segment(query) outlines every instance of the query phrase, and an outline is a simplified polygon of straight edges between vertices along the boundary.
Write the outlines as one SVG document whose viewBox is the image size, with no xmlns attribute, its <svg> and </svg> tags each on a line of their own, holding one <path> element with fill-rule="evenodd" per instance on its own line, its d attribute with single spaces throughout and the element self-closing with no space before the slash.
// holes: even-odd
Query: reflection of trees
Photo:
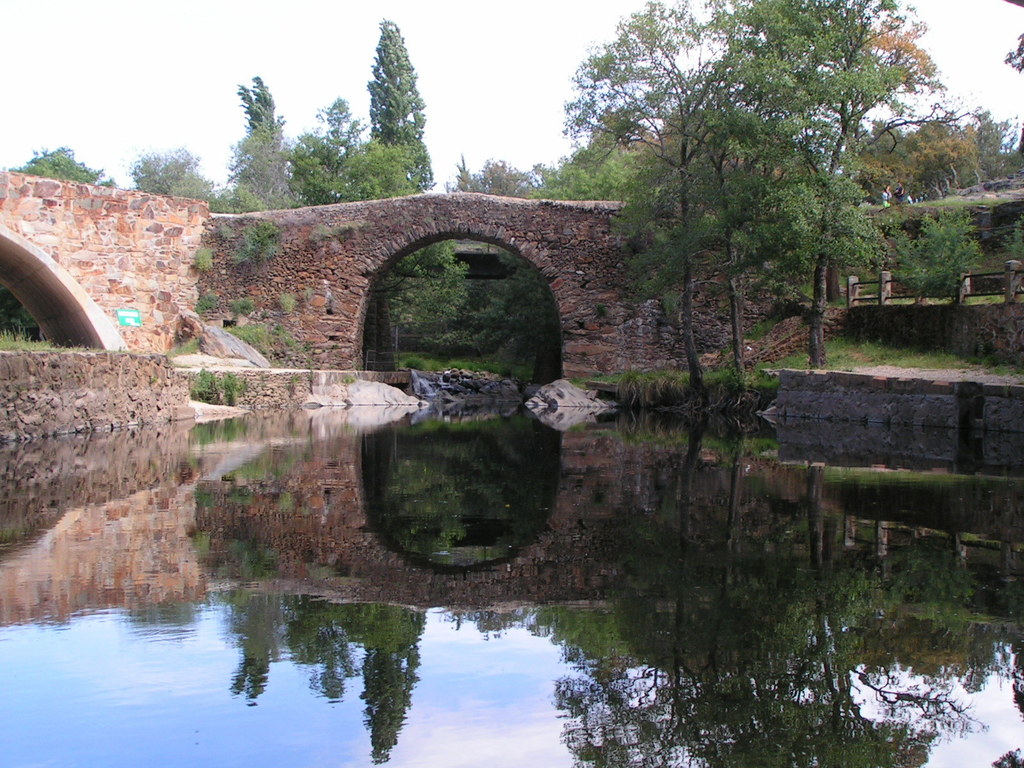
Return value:
<svg viewBox="0 0 1024 768">
<path fill-rule="evenodd" d="M 364 437 L 363 463 L 368 512 L 374 527 L 391 548 L 436 564 L 462 566 L 509 556 L 518 548 L 534 541 L 546 522 L 558 485 L 558 434 L 529 419 L 508 420 L 457 424 L 426 423 L 411 430 L 382 431 Z"/>
<path fill-rule="evenodd" d="M 948 552 L 916 547 L 891 558 L 883 567 L 855 552 L 837 558 L 835 540 L 841 528 L 821 512 L 821 471 L 808 468 L 806 500 L 794 509 L 777 508 L 774 526 L 758 525 L 755 537 L 744 528 L 743 476 L 735 463 L 728 475 L 728 496 L 701 502 L 700 483 L 710 471 L 700 466 L 700 437 L 694 436 L 673 485 L 662 490 L 671 503 L 655 514 L 637 517 L 622 559 L 624 584 L 613 609 L 602 613 L 543 608 L 537 620 L 559 642 L 576 673 L 557 681 L 555 703 L 569 717 L 562 736 L 579 763 L 607 766 L 703 765 L 712 766 L 913 766 L 923 764 L 936 737 L 964 732 L 972 724 L 956 686 L 978 684 L 987 670 L 1006 662 L 997 651 L 1002 639 L 962 618 L 979 586 Z"/>
<path fill-rule="evenodd" d="M 229 628 L 241 652 L 241 659 L 229 689 L 234 695 L 242 695 L 254 705 L 269 683 L 270 665 L 287 651 L 294 663 L 308 668 L 310 689 L 333 702 L 343 700 L 347 680 L 361 674 L 363 683 L 364 723 L 370 735 L 373 763 L 386 762 L 402 728 L 409 707 L 420 661 L 418 644 L 426 622 L 423 615 L 400 607 L 362 604 L 337 605 L 315 598 L 262 594 L 239 591 L 228 594 Z"/>
</svg>

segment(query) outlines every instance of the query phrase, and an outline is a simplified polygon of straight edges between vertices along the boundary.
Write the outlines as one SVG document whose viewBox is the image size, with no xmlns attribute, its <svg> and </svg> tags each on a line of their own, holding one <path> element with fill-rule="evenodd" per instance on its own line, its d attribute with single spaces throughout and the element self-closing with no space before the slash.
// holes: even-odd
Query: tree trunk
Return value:
<svg viewBox="0 0 1024 768">
<path fill-rule="evenodd" d="M 827 307 L 827 293 L 826 288 L 827 260 L 820 256 L 815 267 L 812 305 L 809 314 L 809 364 L 811 368 L 823 368 L 826 364 L 826 355 L 824 335 L 824 320 Z"/>
<path fill-rule="evenodd" d="M 744 298 L 739 278 L 732 275 L 728 281 L 733 350 L 733 362 L 737 373 L 743 374 L 745 365 L 745 353 L 743 333 L 743 320 Z"/>
<path fill-rule="evenodd" d="M 839 270 L 836 266 L 830 266 L 827 270 L 827 288 L 826 293 L 828 302 L 838 301 L 841 297 L 841 284 Z"/>
<path fill-rule="evenodd" d="M 698 354 L 693 333 L 693 298 L 694 282 L 691 265 L 686 265 L 683 278 L 683 289 L 680 302 L 679 314 L 680 326 L 689 374 L 689 386 L 701 404 L 707 403 L 707 395 L 703 379 L 703 373 Z"/>
</svg>

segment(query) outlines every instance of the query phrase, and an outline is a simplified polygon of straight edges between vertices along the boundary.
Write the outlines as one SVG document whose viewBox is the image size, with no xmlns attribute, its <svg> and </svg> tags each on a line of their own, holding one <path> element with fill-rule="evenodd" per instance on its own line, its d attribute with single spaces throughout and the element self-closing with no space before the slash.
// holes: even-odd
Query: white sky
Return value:
<svg viewBox="0 0 1024 768">
<path fill-rule="evenodd" d="M 348 100 L 355 116 L 368 123 L 369 96 L 366 90 L 382 18 L 399 24 L 426 104 L 426 136 L 439 192 L 452 177 L 461 154 L 475 171 L 488 159 L 502 159 L 526 171 L 537 163 L 554 163 L 572 149 L 563 133 L 564 103 L 572 97 L 571 78 L 591 47 L 611 39 L 618 19 L 644 6 L 644 0 L 520 0 L 511 3 L 482 0 L 330 0 L 177 0 L 166 4 L 129 0 L 47 0 L 0 0 L 0 25 L 5 43 L 6 72 L 0 82 L 0 169 L 23 165 L 38 150 L 69 146 L 87 166 L 104 169 L 121 186 L 130 186 L 129 165 L 143 151 L 164 151 L 183 146 L 201 158 L 204 175 L 223 183 L 232 147 L 244 134 L 245 120 L 236 91 L 258 74 L 269 87 L 290 138 L 316 127 L 316 113 L 340 96 Z M 1000 0 L 917 0 L 918 17 L 930 27 L 924 43 L 942 70 L 945 83 L 969 106 L 984 106 L 999 119 L 1016 119 L 1024 110 L 1024 78 L 1002 62 L 1024 30 L 1024 9 Z"/>
</svg>

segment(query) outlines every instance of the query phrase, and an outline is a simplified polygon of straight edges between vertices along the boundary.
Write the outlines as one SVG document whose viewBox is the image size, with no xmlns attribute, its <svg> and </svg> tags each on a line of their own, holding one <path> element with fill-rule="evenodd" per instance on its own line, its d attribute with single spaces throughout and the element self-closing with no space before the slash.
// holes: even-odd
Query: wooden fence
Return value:
<svg viewBox="0 0 1024 768">
<path fill-rule="evenodd" d="M 1005 303 L 1015 303 L 1019 294 L 1024 293 L 1024 270 L 1020 261 L 1010 260 L 1005 262 L 1004 270 L 1000 272 L 976 272 L 966 273 L 961 276 L 956 297 L 956 304 L 964 304 L 967 298 L 973 296 L 1003 296 Z M 862 304 L 873 304 L 886 305 L 897 299 L 911 299 L 922 298 L 899 291 L 902 285 L 887 271 L 881 271 L 877 280 L 861 281 L 858 276 L 852 275 L 848 277 L 847 288 L 847 308 Z"/>
</svg>

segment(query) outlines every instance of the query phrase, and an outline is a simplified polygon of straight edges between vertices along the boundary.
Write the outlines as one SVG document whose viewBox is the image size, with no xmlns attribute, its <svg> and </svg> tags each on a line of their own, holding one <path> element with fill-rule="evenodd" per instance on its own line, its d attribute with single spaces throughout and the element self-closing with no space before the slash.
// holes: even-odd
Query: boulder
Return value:
<svg viewBox="0 0 1024 768">
<path fill-rule="evenodd" d="M 552 410 L 563 408 L 576 408 L 596 412 L 612 410 L 616 407 L 614 403 L 600 399 L 595 391 L 581 389 L 565 379 L 560 379 L 543 386 L 524 405 L 534 411 Z"/>
<path fill-rule="evenodd" d="M 250 345 L 221 328 L 206 325 L 200 338 L 199 349 L 201 353 L 220 358 L 239 358 L 247 360 L 259 368 L 270 368 L 271 364 L 263 355 Z"/>
<path fill-rule="evenodd" d="M 417 410 L 423 403 L 414 396 L 408 395 L 398 388 L 382 383 L 358 379 L 345 381 L 334 376 L 322 376 L 331 372 L 319 372 L 318 380 L 314 380 L 310 398 L 304 403 L 304 407 L 330 406 L 343 406 L 347 407 L 368 405 L 377 406 L 407 406 Z"/>
</svg>

